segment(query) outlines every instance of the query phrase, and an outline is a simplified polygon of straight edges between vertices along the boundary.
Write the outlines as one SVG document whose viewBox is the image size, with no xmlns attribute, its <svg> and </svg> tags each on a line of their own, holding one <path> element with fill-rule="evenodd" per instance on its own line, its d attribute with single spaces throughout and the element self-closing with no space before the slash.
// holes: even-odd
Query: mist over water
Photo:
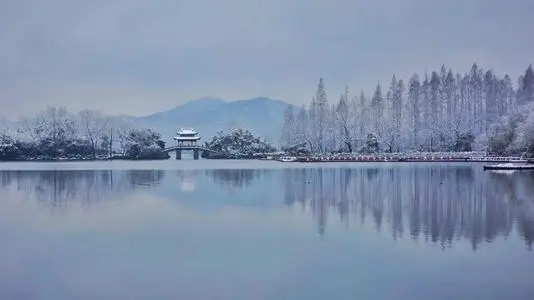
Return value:
<svg viewBox="0 0 534 300">
<path fill-rule="evenodd" d="M 529 299 L 534 291 L 531 286 L 534 270 L 532 246 L 534 239 L 534 172 L 518 172 L 507 174 L 482 171 L 481 165 L 431 164 L 355 164 L 332 168 L 319 165 L 303 168 L 217 168 L 216 162 L 211 169 L 66 170 L 0 171 L 0 240 L 0 299 L 7 299 L 132 299 L 152 297 L 163 299 L 187 298 L 204 299 L 392 299 Z"/>
</svg>

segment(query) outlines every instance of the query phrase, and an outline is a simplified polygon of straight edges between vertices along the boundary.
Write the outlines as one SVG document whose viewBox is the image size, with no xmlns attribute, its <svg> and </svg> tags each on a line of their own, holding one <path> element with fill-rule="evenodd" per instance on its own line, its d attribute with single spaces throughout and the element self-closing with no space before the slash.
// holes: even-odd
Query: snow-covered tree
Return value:
<svg viewBox="0 0 534 300">
<path fill-rule="evenodd" d="M 341 138 L 339 123 L 337 122 L 336 105 L 337 104 L 333 104 L 328 106 L 328 110 L 326 112 L 326 129 L 324 135 L 324 152 L 332 152 L 339 151 L 341 147 L 340 144 L 342 137 Z"/>
<path fill-rule="evenodd" d="M 168 154 L 160 152 L 165 148 L 165 142 L 162 141 L 160 134 L 150 129 L 142 129 L 130 128 L 126 134 L 120 136 L 122 148 L 126 157 L 133 159 L 155 158 Z"/>
<path fill-rule="evenodd" d="M 409 82 L 409 90 L 408 94 L 409 110 L 410 117 L 408 122 L 408 126 L 412 128 L 412 132 L 411 139 L 412 148 L 419 149 L 422 144 L 421 135 L 421 127 L 423 126 L 421 116 L 421 108 L 420 104 L 421 94 L 421 86 L 418 75 L 414 74 L 411 78 Z"/>
<path fill-rule="evenodd" d="M 422 120 L 422 128 L 421 133 L 422 141 L 422 145 L 421 149 L 423 149 L 426 151 L 432 151 L 431 142 L 431 138 L 434 132 L 435 127 L 432 122 L 431 115 L 431 104 L 430 85 L 430 80 L 427 73 L 422 83 L 421 88 L 421 99 L 420 103 Z"/>
<path fill-rule="evenodd" d="M 243 128 L 237 128 L 239 129 L 230 130 L 226 132 L 221 131 L 210 141 L 204 144 L 208 148 L 227 155 L 236 156 L 251 156 L 256 153 L 266 153 L 275 151 L 274 147 L 260 140 L 260 138 L 253 135 L 251 131 Z"/>
<path fill-rule="evenodd" d="M 483 83 L 483 70 L 479 68 L 476 63 L 472 65 L 471 70 L 469 74 L 469 91 L 470 89 L 469 97 L 470 105 L 472 113 L 472 123 L 470 126 L 476 135 L 477 135 L 483 132 L 485 128 L 484 104 Z"/>
<path fill-rule="evenodd" d="M 515 140 L 512 144 L 512 150 L 515 150 L 515 152 L 524 153 L 531 155 L 534 155 L 534 107 L 531 102 L 524 108 L 526 108 L 523 121 L 517 127 L 515 136 Z"/>
<path fill-rule="evenodd" d="M 312 150 L 312 143 L 309 134 L 309 123 L 308 112 L 304 106 L 302 106 L 296 116 L 295 123 L 295 142 L 298 144 L 302 144 L 307 146 L 310 152 Z"/>
<path fill-rule="evenodd" d="M 356 128 L 355 132 L 353 135 L 353 139 L 360 149 L 363 147 L 366 140 L 366 136 L 369 129 L 370 121 L 370 112 L 366 97 L 364 91 L 362 89 L 358 98 L 353 99 L 352 106 L 355 112 L 353 117 L 354 121 L 354 128 Z"/>
<path fill-rule="evenodd" d="M 513 86 L 512 79 L 506 74 L 502 80 L 500 80 L 499 99 L 499 116 L 502 116 L 514 110 L 516 102 L 515 99 L 515 92 Z"/>
<path fill-rule="evenodd" d="M 444 99 L 445 104 L 444 117 L 445 124 L 451 124 L 454 116 L 457 110 L 457 100 L 455 91 L 456 87 L 456 82 L 455 77 L 451 69 L 449 69 L 446 74 L 442 79 L 442 95 Z"/>
<path fill-rule="evenodd" d="M 74 132 L 72 132 L 74 127 L 69 126 L 74 124 L 73 120 L 70 117 L 66 108 L 64 107 L 49 107 L 44 111 L 37 115 L 37 129 L 41 134 L 41 138 L 49 139 L 55 143 L 61 142 Z"/>
<path fill-rule="evenodd" d="M 6 161 L 15 160 L 17 159 L 19 154 L 19 150 L 16 144 L 16 142 L 12 137 L 8 135 L 2 129 L 2 132 L 0 132 L 0 161 Z"/>
<path fill-rule="evenodd" d="M 525 72 L 524 76 L 520 77 L 518 91 L 518 104 L 525 104 L 534 101 L 534 71 L 531 64 Z"/>
<path fill-rule="evenodd" d="M 395 102 L 395 98 L 397 87 L 397 80 L 395 75 L 393 75 L 389 89 L 386 93 L 384 109 L 384 117 L 382 123 L 382 128 L 379 135 L 379 142 L 383 144 L 383 149 L 388 152 L 393 152 L 397 144 L 400 133 L 400 128 L 395 127 L 398 120 L 400 124 L 400 120 L 395 119 L 396 111 L 394 110 L 398 109 L 397 105 Z"/>
<path fill-rule="evenodd" d="M 441 80 L 437 72 L 432 72 L 429 84 L 429 89 L 430 97 L 428 98 L 430 110 L 430 117 L 429 121 L 431 126 L 430 127 L 430 140 L 429 149 L 432 151 L 438 150 L 440 142 L 442 128 L 440 128 L 439 123 L 441 119 L 441 104 L 440 100 L 441 92 Z"/>
<path fill-rule="evenodd" d="M 382 94 L 382 89 L 380 83 L 378 83 L 372 98 L 370 106 L 370 114 L 372 122 L 372 130 L 375 135 L 380 137 L 382 133 L 384 126 L 384 100 Z"/>
<path fill-rule="evenodd" d="M 485 101 L 485 109 L 484 132 L 489 128 L 489 126 L 497 120 L 498 116 L 498 82 L 492 71 L 488 70 L 484 75 L 483 90 Z"/>
<path fill-rule="evenodd" d="M 392 80 L 390 88 L 391 96 L 391 113 L 389 122 L 392 124 L 391 137 L 392 135 L 391 151 L 401 151 L 401 133 L 403 133 L 403 104 L 404 84 L 403 80 L 397 80 L 395 75 Z"/>
<path fill-rule="evenodd" d="M 323 78 L 319 78 L 319 83 L 317 89 L 316 95 L 312 104 L 313 117 L 310 121 L 312 122 L 312 127 L 313 133 L 315 137 L 315 145 L 319 152 L 324 152 L 325 132 L 327 128 L 328 116 L 328 105 L 326 92 L 323 80 Z"/>
<path fill-rule="evenodd" d="M 368 102 L 362 89 L 359 97 L 350 98 L 347 86 L 336 105 L 328 105 L 322 77 L 308 110 L 299 112 L 301 121 L 295 121 L 295 135 L 300 142 L 306 142 L 312 152 L 319 152 L 341 150 L 345 151 L 362 150 L 367 147 L 370 141 L 377 141 L 382 151 L 400 151 L 413 150 L 436 151 L 470 151 L 476 143 L 477 149 L 496 149 L 497 141 L 504 140 L 498 137 L 500 132 L 511 131 L 515 133 L 520 123 L 524 125 L 520 131 L 528 133 L 529 122 L 517 121 L 505 123 L 504 119 L 513 120 L 512 116 L 521 115 L 525 120 L 524 111 L 527 103 L 534 102 L 534 72 L 531 65 L 518 79 L 516 88 L 512 83 L 511 77 L 505 74 L 501 77 L 491 69 L 485 71 L 474 62 L 468 71 L 462 74 L 456 73 L 442 65 L 438 71 L 425 72 L 421 80 L 415 72 L 405 87 L 403 81 L 394 75 L 385 96 L 379 83 Z M 518 151 L 520 143 L 514 134 L 506 147 Z"/>
<path fill-rule="evenodd" d="M 338 126 L 339 132 L 340 138 L 341 136 L 341 141 L 346 151 L 351 152 L 353 151 L 352 137 L 352 133 L 351 133 L 354 129 L 352 120 L 353 116 L 353 112 L 349 103 L 349 92 L 348 85 L 345 89 L 345 93 L 341 95 L 340 99 L 335 109 L 336 122 Z"/>
<path fill-rule="evenodd" d="M 107 147 L 103 147 L 102 143 L 107 137 L 109 132 L 108 130 L 109 126 L 108 121 L 101 113 L 95 111 L 89 110 L 84 110 L 79 113 L 78 119 L 81 136 L 85 139 L 90 143 L 92 152 L 93 158 L 96 158 L 97 153 L 99 149 L 104 148 L 104 151 L 108 151 Z"/>
<path fill-rule="evenodd" d="M 14 128 L 1 134 L 4 144 L 14 145 L 10 149 L 17 152 L 15 156 L 11 151 L 11 157 L 18 160 L 33 159 L 55 159 L 59 158 L 76 159 L 92 159 L 102 156 L 106 157 L 112 152 L 113 134 L 121 143 L 123 153 L 127 153 L 131 145 L 135 144 L 132 139 L 145 135 L 154 138 L 150 144 L 158 146 L 162 145 L 158 134 L 147 135 L 145 129 L 134 126 L 117 117 L 105 116 L 97 112 L 85 110 L 77 114 L 70 114 L 65 107 L 49 107 L 32 117 L 26 117 L 13 124 Z M 144 140 L 139 148 L 142 152 L 150 147 L 145 145 L 149 138 Z M 0 160 L 7 159 L 7 155 L 3 155 Z M 161 154 L 161 149 L 156 152 Z"/>
<path fill-rule="evenodd" d="M 282 145 L 285 146 L 290 146 L 294 144 L 295 142 L 295 120 L 294 116 L 293 107 L 292 105 L 288 105 L 284 113 L 284 121 L 282 129 Z"/>
<path fill-rule="evenodd" d="M 490 127 L 488 134 L 488 145 L 489 151 L 498 154 L 518 154 L 517 146 L 523 143 L 517 141 L 518 129 L 520 126 L 524 131 L 527 127 L 521 125 L 529 115 L 533 108 L 532 106 L 523 105 L 520 110 L 514 111 L 503 117 Z"/>
</svg>

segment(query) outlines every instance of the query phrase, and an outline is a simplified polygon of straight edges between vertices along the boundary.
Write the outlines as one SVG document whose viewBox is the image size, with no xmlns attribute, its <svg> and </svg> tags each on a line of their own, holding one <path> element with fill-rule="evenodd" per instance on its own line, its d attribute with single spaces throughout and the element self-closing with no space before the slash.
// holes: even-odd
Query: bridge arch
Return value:
<svg viewBox="0 0 534 300">
<path fill-rule="evenodd" d="M 193 151 L 193 156 L 194 160 L 198 160 L 200 157 L 200 153 L 203 152 L 208 152 L 216 154 L 220 152 L 201 146 L 197 145 L 177 145 L 169 147 L 168 147 L 162 150 L 162 152 L 170 153 L 171 152 L 176 152 L 176 158 L 177 160 L 181 160 L 182 156 L 182 151 Z"/>
</svg>

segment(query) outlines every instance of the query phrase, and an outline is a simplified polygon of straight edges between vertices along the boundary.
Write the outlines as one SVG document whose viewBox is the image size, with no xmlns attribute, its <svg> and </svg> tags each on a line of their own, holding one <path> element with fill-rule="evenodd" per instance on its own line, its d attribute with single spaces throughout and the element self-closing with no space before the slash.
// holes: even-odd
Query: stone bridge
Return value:
<svg viewBox="0 0 534 300">
<path fill-rule="evenodd" d="M 218 153 L 220 152 L 216 151 L 200 146 L 196 145 L 175 145 L 177 146 L 173 146 L 163 149 L 162 152 L 170 153 L 171 152 L 176 152 L 176 160 L 180 160 L 182 156 L 182 151 L 193 151 L 193 159 L 198 160 L 200 156 L 201 151 L 214 153 Z"/>
</svg>

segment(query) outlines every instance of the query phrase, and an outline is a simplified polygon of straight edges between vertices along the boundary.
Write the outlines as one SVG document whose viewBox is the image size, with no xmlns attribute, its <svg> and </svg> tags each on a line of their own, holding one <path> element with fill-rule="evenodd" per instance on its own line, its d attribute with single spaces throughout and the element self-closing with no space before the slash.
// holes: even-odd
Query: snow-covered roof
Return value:
<svg viewBox="0 0 534 300">
<path fill-rule="evenodd" d="M 201 139 L 201 137 L 199 136 L 175 136 L 174 138 L 175 140 L 188 141 L 195 141 Z"/>
<path fill-rule="evenodd" d="M 190 128 L 183 128 L 179 130 L 177 134 L 180 135 L 185 135 L 183 134 L 188 135 L 197 134 L 197 133 L 194 129 Z"/>
</svg>

